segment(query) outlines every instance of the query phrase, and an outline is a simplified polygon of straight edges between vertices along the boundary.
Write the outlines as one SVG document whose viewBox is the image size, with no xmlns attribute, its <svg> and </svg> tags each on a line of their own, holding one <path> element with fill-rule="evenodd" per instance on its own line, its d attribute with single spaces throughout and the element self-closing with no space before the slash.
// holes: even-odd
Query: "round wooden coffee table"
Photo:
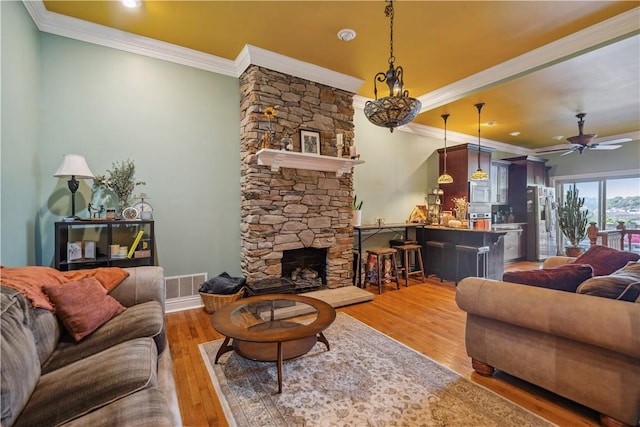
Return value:
<svg viewBox="0 0 640 427">
<path fill-rule="evenodd" d="M 214 312 L 211 319 L 213 327 L 219 332 L 224 335 L 225 339 L 217 353 L 214 364 L 217 363 L 221 355 L 234 349 L 241 356 L 251 360 L 277 362 L 278 382 L 278 394 L 282 391 L 282 362 L 308 353 L 319 340 L 330 350 L 329 343 L 322 332 L 335 320 L 336 312 L 332 306 L 318 299 L 294 294 L 268 294 L 242 299 L 229 304 Z"/>
</svg>

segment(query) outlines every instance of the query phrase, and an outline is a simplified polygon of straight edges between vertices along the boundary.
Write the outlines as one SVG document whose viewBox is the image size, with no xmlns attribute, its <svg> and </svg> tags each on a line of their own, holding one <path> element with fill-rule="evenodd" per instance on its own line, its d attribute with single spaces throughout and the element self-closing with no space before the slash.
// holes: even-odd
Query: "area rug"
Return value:
<svg viewBox="0 0 640 427">
<path fill-rule="evenodd" d="M 283 393 L 277 394 L 277 369 L 275 363 L 250 361 L 230 351 L 221 357 L 218 364 L 212 363 L 223 340 L 200 344 L 200 350 L 230 426 L 371 426 L 551 426 L 552 424 L 485 388 L 472 382 L 421 354 L 343 313 L 338 313 L 335 322 L 324 332 L 331 346 L 330 352 L 319 342 L 306 356 L 283 362 Z"/>
</svg>

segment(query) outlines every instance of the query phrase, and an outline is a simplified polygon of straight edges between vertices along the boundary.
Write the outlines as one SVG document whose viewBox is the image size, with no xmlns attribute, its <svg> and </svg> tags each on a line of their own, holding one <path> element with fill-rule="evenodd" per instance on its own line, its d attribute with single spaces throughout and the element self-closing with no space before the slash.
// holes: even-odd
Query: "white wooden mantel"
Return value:
<svg viewBox="0 0 640 427">
<path fill-rule="evenodd" d="M 313 154 L 271 149 L 261 149 L 256 154 L 259 165 L 263 165 L 270 166 L 273 172 L 277 172 L 281 167 L 320 171 L 331 172 L 335 172 L 336 176 L 339 177 L 346 173 L 350 173 L 353 166 L 365 163 L 361 160 L 353 160 L 349 158 L 343 158 Z"/>
</svg>

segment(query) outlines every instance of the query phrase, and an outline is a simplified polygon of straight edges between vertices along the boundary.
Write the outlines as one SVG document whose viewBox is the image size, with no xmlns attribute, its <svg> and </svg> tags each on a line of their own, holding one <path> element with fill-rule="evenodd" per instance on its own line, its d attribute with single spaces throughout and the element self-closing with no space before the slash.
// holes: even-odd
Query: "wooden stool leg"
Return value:
<svg viewBox="0 0 640 427">
<path fill-rule="evenodd" d="M 378 273 L 378 280 L 379 294 L 383 293 L 382 292 L 382 285 L 384 278 L 384 256 L 382 255 L 378 255 L 377 258 L 376 262 Z"/>
<path fill-rule="evenodd" d="M 419 247 L 415 253 L 417 258 L 417 264 L 420 268 L 422 280 L 422 283 L 425 283 L 425 275 L 423 262 L 422 257 L 421 249 Z"/>
<path fill-rule="evenodd" d="M 410 262 L 409 251 L 407 250 L 403 250 L 404 265 L 405 277 L 405 286 L 408 287 L 409 279 L 409 275 L 411 266 Z"/>
<path fill-rule="evenodd" d="M 397 254 L 393 253 L 391 255 L 391 261 L 393 274 L 394 274 L 398 290 L 400 289 L 399 276 L 397 268 L 396 255 Z M 408 274 L 407 276 L 407 282 L 408 280 Z"/>
</svg>

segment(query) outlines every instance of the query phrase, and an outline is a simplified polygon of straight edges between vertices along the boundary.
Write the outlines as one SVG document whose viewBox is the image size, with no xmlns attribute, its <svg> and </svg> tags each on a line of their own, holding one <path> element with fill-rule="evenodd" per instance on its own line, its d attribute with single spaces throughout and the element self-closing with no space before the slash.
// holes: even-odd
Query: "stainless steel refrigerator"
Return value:
<svg viewBox="0 0 640 427">
<path fill-rule="evenodd" d="M 556 223 L 556 214 L 557 202 L 555 198 L 555 189 L 550 187 L 532 186 L 527 186 L 527 260 L 532 261 L 541 261 L 549 257 L 557 254 Z"/>
</svg>

